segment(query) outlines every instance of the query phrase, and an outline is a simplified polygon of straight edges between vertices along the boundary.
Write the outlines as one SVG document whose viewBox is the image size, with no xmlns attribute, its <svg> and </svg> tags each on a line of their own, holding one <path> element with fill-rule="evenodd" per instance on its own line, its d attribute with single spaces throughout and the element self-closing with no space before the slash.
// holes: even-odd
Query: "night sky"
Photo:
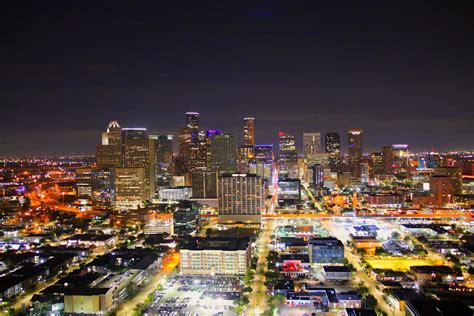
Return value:
<svg viewBox="0 0 474 316">
<path fill-rule="evenodd" d="M 200 111 L 202 128 L 217 128 L 236 133 L 240 141 L 244 116 L 255 116 L 257 143 L 275 142 L 278 129 L 296 134 L 301 147 L 302 132 L 340 132 L 345 149 L 347 127 L 365 128 L 365 151 L 377 150 L 384 144 L 409 143 L 415 150 L 434 149 L 474 149 L 474 1 L 468 1 L 333 1 L 196 1 L 167 1 L 63 1 L 3 1 L 1 5 L 0 80 L 0 156 L 91 154 L 110 120 L 117 119 L 123 127 L 147 127 L 151 132 L 174 133 L 183 124 L 185 111 Z"/>
</svg>

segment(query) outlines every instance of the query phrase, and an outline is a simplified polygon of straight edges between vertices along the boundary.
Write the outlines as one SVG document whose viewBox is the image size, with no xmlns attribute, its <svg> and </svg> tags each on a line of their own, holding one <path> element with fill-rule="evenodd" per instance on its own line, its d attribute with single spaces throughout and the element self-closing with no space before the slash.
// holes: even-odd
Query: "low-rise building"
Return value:
<svg viewBox="0 0 474 316">
<path fill-rule="evenodd" d="M 206 238 L 196 237 L 184 241 L 180 251 L 180 270 L 181 274 L 190 275 L 244 275 L 248 267 L 251 254 L 250 243 L 250 238 L 245 237 L 239 238 L 226 237 Z"/>
<path fill-rule="evenodd" d="M 323 266 L 323 275 L 326 281 L 342 281 L 342 282 L 350 280 L 352 274 L 350 270 L 347 266 Z"/>
<path fill-rule="evenodd" d="M 344 246 L 341 241 L 335 238 L 316 238 L 314 237 L 309 239 L 308 247 L 309 257 L 312 264 L 334 264 L 343 263 L 344 259 Z"/>
</svg>

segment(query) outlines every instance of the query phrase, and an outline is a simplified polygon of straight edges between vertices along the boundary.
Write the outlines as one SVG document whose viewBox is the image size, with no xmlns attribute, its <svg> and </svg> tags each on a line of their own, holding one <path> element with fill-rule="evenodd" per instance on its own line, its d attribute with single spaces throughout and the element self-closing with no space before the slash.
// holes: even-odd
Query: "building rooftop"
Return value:
<svg viewBox="0 0 474 316">
<path fill-rule="evenodd" d="M 309 241 L 309 244 L 314 245 L 326 245 L 339 246 L 343 247 L 343 245 L 341 241 L 335 238 L 331 237 L 311 237 Z"/>
<path fill-rule="evenodd" d="M 473 311 L 467 305 L 459 301 L 431 300 L 409 300 L 406 307 L 416 311 L 418 316 L 444 316 L 448 315 L 465 316 L 473 316 Z"/>
<path fill-rule="evenodd" d="M 350 269 L 346 266 L 324 266 L 323 268 L 325 272 L 350 272 Z"/>
<path fill-rule="evenodd" d="M 113 235 L 105 234 L 99 234 L 85 233 L 83 234 L 76 234 L 66 239 L 67 240 L 71 240 L 90 241 L 106 241 L 114 237 Z"/>
<path fill-rule="evenodd" d="M 246 237 L 234 238 L 236 237 L 214 237 L 210 238 L 204 237 L 197 237 L 185 240 L 181 248 L 187 250 L 222 250 L 229 251 L 246 250 L 249 246 L 250 242 L 250 238 Z"/>
</svg>

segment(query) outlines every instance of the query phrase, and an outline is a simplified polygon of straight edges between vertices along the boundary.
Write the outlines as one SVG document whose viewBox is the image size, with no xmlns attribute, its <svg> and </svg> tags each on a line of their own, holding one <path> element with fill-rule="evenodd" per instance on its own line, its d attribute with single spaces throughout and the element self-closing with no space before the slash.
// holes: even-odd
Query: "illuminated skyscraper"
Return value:
<svg viewBox="0 0 474 316">
<path fill-rule="evenodd" d="M 279 132 L 279 162 L 280 164 L 291 163 L 296 163 L 297 161 L 297 155 L 295 143 L 295 137 L 284 132 Z"/>
<path fill-rule="evenodd" d="M 251 174 L 225 174 L 218 180 L 219 218 L 219 222 L 224 223 L 234 223 L 238 222 L 247 223 L 261 223 L 261 212 L 264 205 L 264 191 L 261 177 Z"/>
<path fill-rule="evenodd" d="M 199 113 L 195 112 L 186 112 L 186 127 L 187 127 L 193 130 L 198 130 L 199 128 Z"/>
<path fill-rule="evenodd" d="M 190 146 L 190 151 L 189 172 L 201 171 L 205 171 L 207 169 L 209 160 L 209 145 L 208 140 L 204 131 L 199 131 L 197 135 L 194 140 Z"/>
<path fill-rule="evenodd" d="M 237 160 L 238 167 L 240 171 L 245 171 L 249 164 L 250 164 L 254 162 L 255 152 L 255 147 L 251 145 L 242 145 L 238 147 Z"/>
<path fill-rule="evenodd" d="M 122 149 L 122 129 L 117 121 L 111 121 L 109 124 L 106 132 L 102 133 L 102 139 L 101 144 L 97 145 L 96 150 L 97 165 L 101 168 L 104 167 L 119 167 L 123 164 Z"/>
<path fill-rule="evenodd" d="M 122 128 L 123 153 L 124 161 L 123 168 L 144 168 L 144 178 L 145 176 L 144 185 L 146 194 L 149 199 L 155 195 L 155 173 L 156 161 L 155 140 L 149 138 L 146 128 Z"/>
<path fill-rule="evenodd" d="M 237 151 L 236 149 L 235 136 L 230 133 L 214 134 L 210 140 L 210 162 L 209 166 L 211 171 L 224 172 L 232 172 L 236 170 L 236 164 L 237 160 L 236 157 Z"/>
<path fill-rule="evenodd" d="M 254 118 L 252 117 L 246 117 L 248 118 L 244 118 L 244 145 L 254 146 L 255 145 L 254 132 Z"/>
<path fill-rule="evenodd" d="M 383 146 L 382 148 L 383 162 L 384 170 L 384 174 L 388 175 L 393 174 L 393 165 L 394 163 L 393 150 L 392 146 Z"/>
<path fill-rule="evenodd" d="M 147 187 L 148 180 L 145 174 L 145 168 L 140 168 L 135 167 L 131 168 L 115 168 L 115 198 L 114 205 L 116 209 L 136 209 L 143 206 L 143 201 L 149 198 L 149 190 Z"/>
<path fill-rule="evenodd" d="M 349 164 L 349 169 L 352 180 L 359 180 L 361 175 L 361 162 L 363 150 L 363 129 L 350 128 L 348 131 L 348 142 Z"/>
<path fill-rule="evenodd" d="M 304 158 L 305 158 L 307 162 L 312 162 L 316 160 L 317 155 L 321 153 L 321 133 L 304 133 L 303 136 L 303 146 Z"/>
<path fill-rule="evenodd" d="M 326 134 L 325 139 L 325 148 L 326 152 L 328 155 L 329 165 L 331 169 L 331 171 L 339 171 L 341 155 L 340 157 L 340 135 L 337 133 L 332 132 L 334 133 L 330 133 Z"/>
<path fill-rule="evenodd" d="M 193 198 L 217 198 L 217 190 L 218 172 L 212 171 L 199 171 L 192 173 L 192 189 L 193 195 L 192 193 Z"/>
<path fill-rule="evenodd" d="M 259 144 L 255 146 L 255 160 L 257 161 L 261 161 L 265 163 L 271 163 L 274 161 L 273 144 Z"/>
<path fill-rule="evenodd" d="M 324 179 L 324 170 L 322 165 L 320 164 L 315 164 L 310 167 L 311 168 L 313 172 L 312 173 L 313 178 L 312 181 L 313 187 L 316 189 L 320 189 L 323 187 Z"/>
<path fill-rule="evenodd" d="M 173 153 L 173 136 L 171 135 L 158 135 L 156 141 L 156 155 L 157 163 L 169 165 L 172 161 Z"/>
<path fill-rule="evenodd" d="M 409 164 L 408 159 L 409 161 L 409 146 L 406 144 L 393 144 L 392 147 L 393 157 L 393 161 L 394 173 L 399 174 L 406 174 L 409 170 L 408 166 Z"/>
<path fill-rule="evenodd" d="M 370 155 L 370 163 L 371 175 L 380 175 L 384 174 L 384 167 L 383 154 L 379 152 L 375 152 Z"/>
</svg>

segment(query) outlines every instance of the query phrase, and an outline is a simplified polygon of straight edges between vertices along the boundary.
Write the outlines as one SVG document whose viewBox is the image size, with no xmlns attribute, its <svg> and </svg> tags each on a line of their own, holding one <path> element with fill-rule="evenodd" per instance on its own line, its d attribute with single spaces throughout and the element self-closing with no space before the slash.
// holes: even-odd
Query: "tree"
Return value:
<svg viewBox="0 0 474 316">
<path fill-rule="evenodd" d="M 377 305 L 378 303 L 376 299 L 372 294 L 368 294 L 365 298 L 365 304 L 366 308 L 374 309 Z"/>
<path fill-rule="evenodd" d="M 251 259 L 250 263 L 250 267 L 255 270 L 257 266 L 258 262 L 258 257 L 254 256 Z"/>
<path fill-rule="evenodd" d="M 243 288 L 242 292 L 245 294 L 250 293 L 252 292 L 252 288 L 250 287 L 247 287 Z"/>
</svg>

